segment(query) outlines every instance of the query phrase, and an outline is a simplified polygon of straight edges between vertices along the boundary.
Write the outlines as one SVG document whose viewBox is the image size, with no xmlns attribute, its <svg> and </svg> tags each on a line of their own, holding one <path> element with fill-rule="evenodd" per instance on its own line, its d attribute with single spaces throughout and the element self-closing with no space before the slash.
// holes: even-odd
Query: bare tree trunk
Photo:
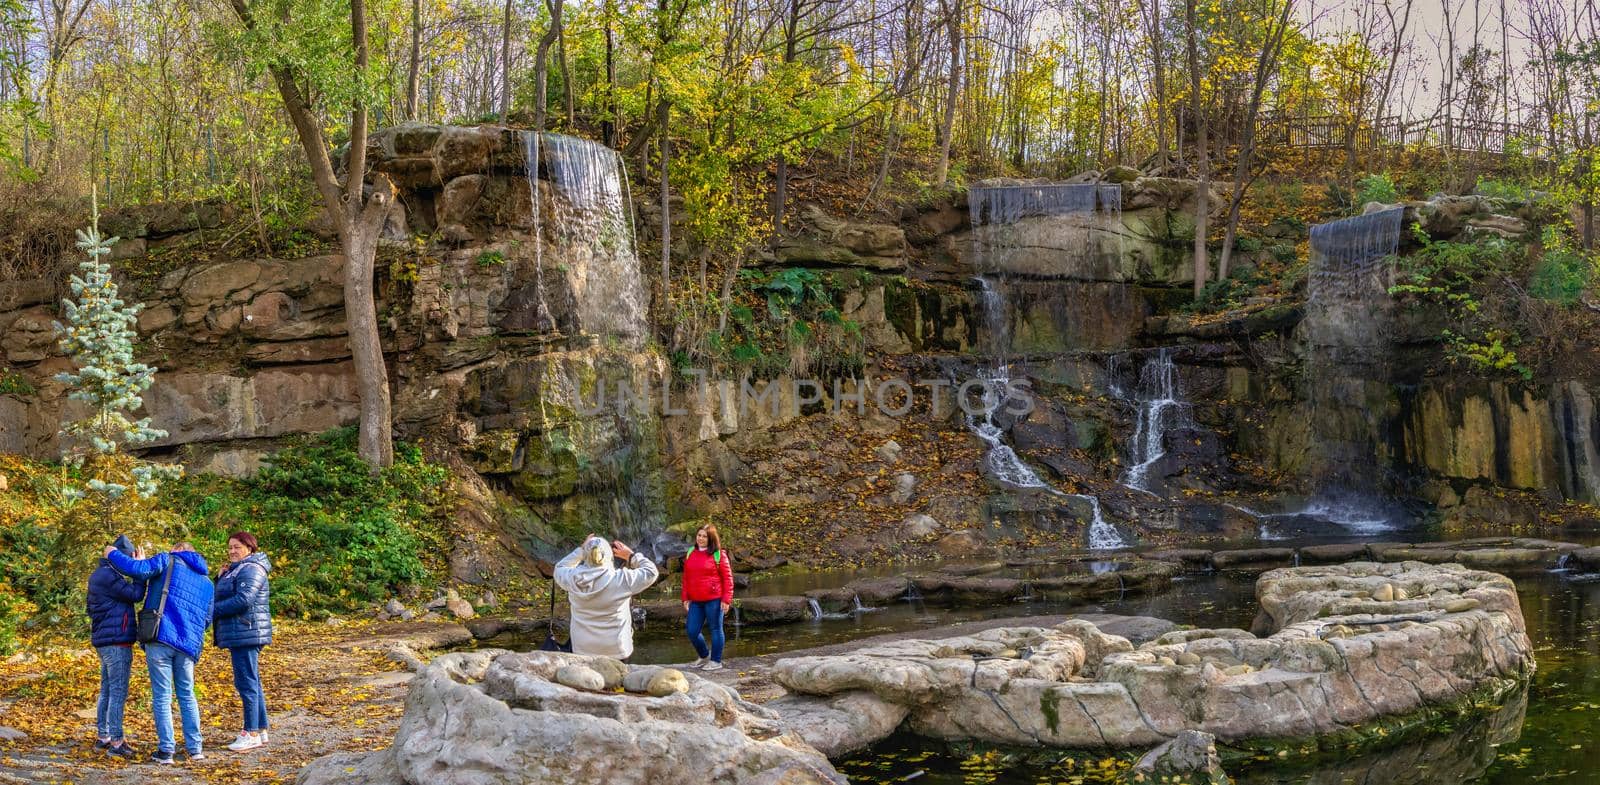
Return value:
<svg viewBox="0 0 1600 785">
<path fill-rule="evenodd" d="M 940 155 L 934 178 L 936 185 L 942 187 L 947 183 L 956 109 L 960 89 L 962 28 L 962 0 L 941 0 L 941 10 L 945 15 L 950 58 L 947 81 L 947 92 L 943 118 L 940 130 Z"/>
<path fill-rule="evenodd" d="M 419 119 L 418 104 L 418 87 L 421 29 L 421 0 L 411 0 L 411 40 L 406 93 L 406 119 L 414 121 Z"/>
<path fill-rule="evenodd" d="M 658 111 L 660 162 L 660 174 L 661 250 L 661 274 L 663 286 L 664 298 L 670 297 L 671 245 L 670 176 L 670 135 L 668 131 L 668 123 L 670 115 L 670 106 L 664 99 L 659 102 Z"/>
<path fill-rule="evenodd" d="M 1151 47 L 1154 85 L 1156 104 L 1157 159 L 1164 166 L 1168 158 L 1169 148 L 1167 133 L 1164 55 L 1164 36 L 1161 29 L 1161 9 L 1163 0 L 1140 0 L 1141 19 L 1146 21 L 1146 36 Z M 1148 18 L 1143 13 L 1148 6 L 1149 12 Z"/>
<path fill-rule="evenodd" d="M 534 130 L 539 133 L 544 130 L 547 110 L 548 51 L 559 35 L 561 24 L 561 16 L 564 0 L 546 0 L 546 6 L 550 13 L 551 19 L 549 26 L 540 40 L 535 54 L 534 73 L 535 95 L 534 120 Z"/>
<path fill-rule="evenodd" d="M 613 24 L 615 12 L 614 0 L 607 0 L 605 8 L 605 21 L 604 25 L 605 43 L 606 102 L 605 118 L 601 122 L 601 131 L 603 143 L 609 147 L 617 147 L 617 129 L 620 122 L 619 111 L 616 99 L 616 73 L 614 55 L 615 46 Z"/>
<path fill-rule="evenodd" d="M 557 31 L 557 53 L 562 73 L 567 126 L 570 130 L 576 126 L 572 75 L 567 54 L 564 24 L 558 20 L 554 25 Z M 557 0 L 556 5 L 559 9 L 561 2 Z"/>
<path fill-rule="evenodd" d="M 787 196 L 788 162 L 785 155 L 780 152 L 776 161 L 772 207 L 773 211 L 773 231 L 782 234 Z M 786 7 L 784 50 L 783 63 L 792 63 L 796 56 L 800 20 L 802 16 L 802 0 L 787 0 Z"/>
<path fill-rule="evenodd" d="M 353 106 L 344 198 L 347 230 L 340 235 L 347 255 L 344 288 L 347 328 L 360 401 L 359 455 L 374 467 L 386 467 L 393 464 L 391 398 L 376 312 L 373 279 L 377 241 L 395 192 L 385 177 L 369 197 L 365 192 L 368 111 L 364 101 L 358 97 Z M 365 74 L 369 62 L 365 0 L 351 0 L 352 33 L 355 46 L 355 72 Z"/>
<path fill-rule="evenodd" d="M 1197 178 L 1195 196 L 1194 276 L 1193 291 L 1195 299 L 1199 299 L 1206 284 L 1209 270 L 1207 247 L 1209 200 L 1209 146 L 1207 140 L 1207 112 L 1204 106 L 1197 39 L 1196 0 L 1185 0 L 1187 26 L 1186 34 L 1191 86 L 1190 107 L 1196 119 Z"/>
<path fill-rule="evenodd" d="M 509 115 L 512 103 L 511 65 L 510 53 L 512 10 L 512 0 L 505 0 L 503 18 L 501 62 L 502 90 L 499 113 L 500 123 L 509 123 Z"/>
<path fill-rule="evenodd" d="M 669 130 L 670 104 L 663 88 L 657 107 L 657 132 L 659 136 L 660 167 L 659 192 L 661 220 L 661 278 L 664 303 L 670 304 L 671 290 L 670 282 L 671 262 L 670 159 L 670 135 Z M 657 41 L 660 49 L 664 51 L 670 39 L 668 28 L 668 0 L 657 0 Z"/>
<path fill-rule="evenodd" d="M 1277 66 L 1277 61 L 1289 23 L 1293 0 L 1282 0 L 1283 6 L 1275 25 L 1267 28 L 1267 37 L 1257 62 L 1252 94 L 1239 155 L 1235 168 L 1234 180 L 1228 207 L 1225 234 L 1218 265 L 1217 280 L 1226 281 L 1229 275 L 1231 258 L 1237 234 L 1240 209 L 1252 166 L 1255 149 L 1255 118 L 1259 110 L 1266 87 Z"/>
</svg>

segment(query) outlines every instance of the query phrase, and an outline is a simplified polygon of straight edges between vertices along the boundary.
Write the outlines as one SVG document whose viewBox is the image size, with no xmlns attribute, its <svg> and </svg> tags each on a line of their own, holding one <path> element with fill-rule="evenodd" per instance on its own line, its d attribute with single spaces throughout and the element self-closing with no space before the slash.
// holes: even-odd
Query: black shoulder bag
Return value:
<svg viewBox="0 0 1600 785">
<path fill-rule="evenodd" d="M 169 558 L 169 564 L 167 569 L 161 598 L 156 609 L 152 610 L 148 608 L 141 609 L 138 615 L 136 639 L 139 643 L 152 643 L 157 642 L 161 619 L 170 589 L 172 574 L 176 566 L 173 560 Z"/>
<path fill-rule="evenodd" d="M 549 617 L 546 637 L 539 647 L 539 651 L 572 652 L 572 647 L 570 643 L 562 643 L 556 636 L 556 622 L 555 618 L 556 598 L 556 585 L 552 579 L 550 589 L 550 603 Z"/>
</svg>

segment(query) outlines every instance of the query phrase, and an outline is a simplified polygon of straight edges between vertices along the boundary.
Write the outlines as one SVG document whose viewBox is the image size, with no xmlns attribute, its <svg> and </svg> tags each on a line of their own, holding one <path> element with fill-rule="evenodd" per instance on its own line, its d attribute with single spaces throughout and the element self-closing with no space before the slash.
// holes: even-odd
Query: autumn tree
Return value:
<svg viewBox="0 0 1600 785">
<path fill-rule="evenodd" d="M 373 175 L 368 185 L 367 160 L 368 108 L 378 91 L 369 60 L 366 0 L 349 0 L 347 25 L 310 0 L 230 0 L 243 29 L 240 39 L 250 63 L 271 75 L 309 163 L 312 179 L 328 215 L 332 218 L 344 256 L 344 300 L 347 330 L 360 402 L 359 455 L 375 468 L 392 465 L 391 399 L 377 319 L 373 283 L 375 257 L 379 236 L 395 197 L 394 185 L 383 175 Z M 325 114 L 348 117 L 349 141 L 346 146 L 342 182 L 323 131 Z"/>
</svg>

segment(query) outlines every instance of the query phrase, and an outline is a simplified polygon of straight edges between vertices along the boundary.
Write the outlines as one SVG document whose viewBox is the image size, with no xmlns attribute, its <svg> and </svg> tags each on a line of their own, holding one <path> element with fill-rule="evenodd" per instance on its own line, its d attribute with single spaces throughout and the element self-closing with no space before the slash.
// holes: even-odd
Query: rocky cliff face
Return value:
<svg viewBox="0 0 1600 785">
<path fill-rule="evenodd" d="M 371 137 L 372 161 L 402 188 L 381 253 L 379 290 L 400 435 L 418 439 L 457 469 L 475 549 L 456 558 L 457 578 L 482 580 L 498 569 L 483 543 L 536 552 L 596 525 L 634 534 L 738 510 L 775 523 L 793 517 L 844 515 L 816 557 L 902 550 L 900 543 L 965 552 L 991 538 L 1042 529 L 1078 539 L 1093 513 L 1082 500 L 999 490 L 979 479 L 983 452 L 954 406 L 935 416 L 925 398 L 911 417 L 890 417 L 853 401 L 856 381 L 802 395 L 790 377 L 747 381 L 768 406 L 741 407 L 741 379 L 663 394 L 669 364 L 628 318 L 616 319 L 613 243 L 573 243 L 570 231 L 534 231 L 534 187 L 545 210 L 571 207 L 547 148 L 536 177 L 528 178 L 526 138 L 508 129 L 403 126 Z M 966 204 L 947 200 L 906 211 L 897 224 L 851 223 L 811 207 L 805 232 L 781 240 L 755 265 L 859 270 L 836 296 L 839 312 L 858 327 L 866 377 L 970 378 L 988 329 L 973 276 L 998 272 L 1009 282 L 1005 319 L 1013 350 L 1040 394 L 1034 412 L 1002 422 L 1010 442 L 1054 483 L 1099 493 L 1113 522 L 1157 539 L 1174 530 L 1226 535 L 1252 534 L 1255 524 L 1222 506 L 1165 501 L 1120 488 L 1142 404 L 1131 391 L 1152 347 L 1170 346 L 1187 418 L 1172 430 L 1153 473 L 1167 492 L 1260 490 L 1304 474 L 1317 457 L 1303 347 L 1314 342 L 1297 302 L 1263 303 L 1220 320 L 1192 320 L 1164 305 L 1190 285 L 1193 183 L 1151 176 L 1122 183 L 1120 212 L 1107 221 L 1028 218 L 1005 230 L 1019 252 L 981 268 Z M 338 254 L 291 259 L 222 259 L 129 279 L 147 307 L 138 324 L 145 356 L 162 369 L 145 408 L 169 437 L 154 448 L 201 471 L 248 474 L 286 437 L 354 423 L 357 404 L 345 338 Z M 1544 379 L 1527 386 L 1459 379 L 1411 353 L 1399 378 L 1349 383 L 1330 428 L 1360 432 L 1379 463 L 1441 506 L 1464 503 L 1474 488 L 1519 488 L 1556 500 L 1600 501 L 1600 416 L 1594 405 L 1597 378 Z M 0 402 L 0 450 L 50 458 L 67 404 L 53 375 L 67 366 L 54 347 L 55 281 L 0 281 Z M 165 247 L 217 228 L 223 209 L 135 210 L 107 221 L 129 269 L 147 269 Z M 1442 233 L 1516 229 L 1483 204 L 1412 205 L 1420 221 Z"/>
</svg>

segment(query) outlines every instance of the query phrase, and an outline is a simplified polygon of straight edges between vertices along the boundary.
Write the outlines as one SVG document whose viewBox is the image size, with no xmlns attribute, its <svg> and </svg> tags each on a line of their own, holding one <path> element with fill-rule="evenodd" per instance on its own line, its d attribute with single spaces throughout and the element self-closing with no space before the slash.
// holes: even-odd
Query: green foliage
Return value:
<svg viewBox="0 0 1600 785">
<path fill-rule="evenodd" d="M 1434 241 L 1418 226 L 1412 225 L 1413 235 L 1421 246 L 1419 251 L 1396 259 L 1397 283 L 1388 290 L 1391 294 L 1414 303 L 1442 308 L 1449 321 L 1440 336 L 1449 358 L 1480 372 L 1511 372 L 1525 379 L 1531 378 L 1532 371 L 1518 360 L 1516 349 L 1521 340 L 1486 309 L 1481 289 L 1504 277 L 1520 266 L 1526 249 L 1505 239 L 1489 238 L 1467 243 Z"/>
<path fill-rule="evenodd" d="M 1209 281 L 1203 289 L 1199 298 L 1183 306 L 1180 310 L 1193 313 L 1230 310 L 1242 307 L 1246 298 L 1254 294 L 1260 286 L 1270 283 L 1270 279 L 1252 268 L 1232 274 L 1226 279 Z"/>
<path fill-rule="evenodd" d="M 0 656 L 9 656 L 18 650 L 18 632 L 24 621 L 37 610 L 37 606 L 15 591 L 9 583 L 0 579 Z"/>
<path fill-rule="evenodd" d="M 1585 289 L 1596 279 L 1600 257 L 1574 246 L 1556 226 L 1546 226 L 1542 235 L 1543 254 L 1534 268 L 1529 285 L 1529 292 L 1539 298 L 1568 306 L 1577 302 Z"/>
<path fill-rule="evenodd" d="M 759 378 L 788 373 L 848 371 L 859 369 L 862 359 L 860 325 L 845 317 L 838 306 L 847 293 L 867 285 L 874 277 L 857 271 L 816 271 L 804 268 L 787 268 L 770 272 L 742 269 L 732 287 L 730 302 L 719 320 L 721 328 L 708 331 L 700 341 L 675 351 L 675 361 L 685 368 L 723 365 L 753 372 Z M 688 312 L 692 307 L 714 312 L 721 307 L 718 299 L 703 294 L 698 301 L 687 295 L 676 298 L 680 324 L 708 320 L 707 314 Z"/>
<path fill-rule="evenodd" d="M 21 397 L 34 395 L 37 391 L 27 378 L 14 371 L 6 371 L 0 374 L 0 395 L 11 395 Z"/>
<path fill-rule="evenodd" d="M 1356 183 L 1356 188 L 1353 200 L 1353 208 L 1360 210 L 1366 203 L 1377 202 L 1385 204 L 1393 204 L 1400 201 L 1399 191 L 1395 183 L 1387 173 L 1374 173 L 1361 178 Z"/>
<path fill-rule="evenodd" d="M 66 454 L 67 463 L 83 468 L 82 485 L 71 484 L 62 491 L 64 504 L 78 513 L 54 558 L 57 563 L 72 563 L 96 541 L 108 541 L 122 520 L 146 520 L 138 512 L 157 491 L 161 480 L 181 477 L 184 468 L 177 464 L 158 464 L 136 458 L 127 451 L 165 437 L 167 432 L 151 427 L 149 418 L 133 420 L 129 414 L 143 406 L 142 394 L 152 383 L 155 369 L 134 359 L 135 322 L 142 306 L 125 304 L 112 277 L 110 264 L 103 260 L 117 239 L 100 236 L 96 208 L 88 232 L 78 232 L 78 246 L 88 257 L 69 281 L 76 300 L 63 300 L 64 322 L 55 325 L 62 351 L 73 361 L 77 371 L 58 373 L 54 378 L 69 389 L 68 397 L 89 407 L 85 418 L 63 424 L 62 433 L 74 438 Z"/>
<path fill-rule="evenodd" d="M 503 252 L 496 250 L 487 250 L 480 253 L 476 260 L 477 265 L 482 268 L 497 266 L 503 266 L 506 262 L 506 258 Z"/>
<path fill-rule="evenodd" d="M 356 453 L 356 431 L 351 427 L 304 439 L 271 456 L 255 477 L 242 481 L 210 476 L 194 477 L 172 488 L 173 504 L 183 517 L 190 536 L 211 544 L 225 543 L 228 532 L 243 528 L 254 532 L 274 561 L 273 581 L 274 607 L 284 612 L 314 616 L 353 609 L 382 599 L 404 585 L 426 581 L 446 548 L 438 525 L 445 510 L 446 469 L 425 461 L 416 447 L 397 446 L 395 465 L 375 475 Z"/>
<path fill-rule="evenodd" d="M 1471 338 L 1446 329 L 1442 333 L 1450 357 L 1480 371 L 1506 371 L 1515 373 L 1525 381 L 1532 381 L 1532 370 L 1520 363 L 1515 351 L 1505 345 L 1517 341 L 1515 336 L 1500 330 L 1490 330 L 1480 338 Z"/>
<path fill-rule="evenodd" d="M 1532 189 L 1520 183 L 1511 180 L 1480 177 L 1474 190 L 1478 195 L 1514 202 L 1526 202 L 1532 199 Z"/>
</svg>

